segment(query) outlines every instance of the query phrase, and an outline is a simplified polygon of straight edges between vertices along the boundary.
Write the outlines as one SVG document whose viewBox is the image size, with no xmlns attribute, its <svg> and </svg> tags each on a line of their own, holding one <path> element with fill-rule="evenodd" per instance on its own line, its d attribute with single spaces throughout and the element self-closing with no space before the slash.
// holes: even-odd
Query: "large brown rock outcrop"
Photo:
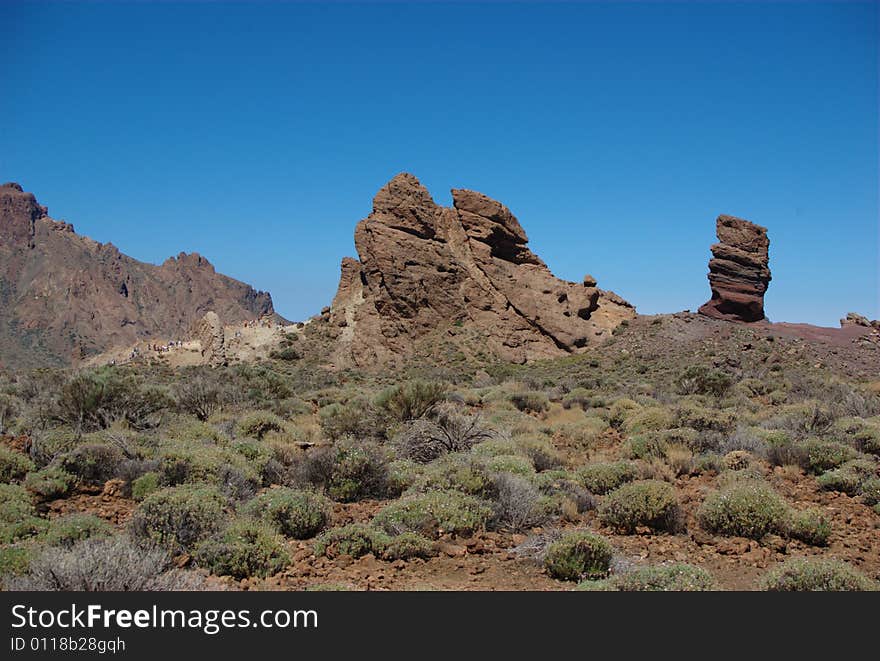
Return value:
<svg viewBox="0 0 880 661">
<path fill-rule="evenodd" d="M 344 258 L 339 287 L 331 307 L 330 322 L 338 331 L 335 360 L 340 365 L 366 366 L 396 362 L 411 355 L 420 341 L 428 342 L 442 334 L 469 331 L 478 338 L 479 350 L 514 363 L 578 352 L 625 320 L 635 316 L 635 309 L 620 297 L 597 288 L 590 275 L 580 284 L 555 278 L 541 259 L 529 250 L 527 236 L 515 216 L 501 203 L 471 190 L 452 190 L 453 208 L 440 207 L 414 176 L 404 173 L 391 180 L 374 198 L 372 212 L 356 226 L 355 239 L 359 260 Z"/>
<path fill-rule="evenodd" d="M 755 322 L 765 319 L 763 299 L 771 278 L 769 266 L 769 241 L 766 228 L 733 216 L 721 215 L 716 220 L 716 231 L 719 242 L 711 246 L 713 256 L 710 260 L 708 277 L 712 293 L 712 298 L 699 309 L 700 313 L 713 318 L 744 322 Z"/>
<path fill-rule="evenodd" d="M 224 328 L 217 314 L 210 310 L 196 323 L 193 332 L 194 337 L 200 342 L 201 355 L 207 365 L 216 367 L 228 364 L 226 352 Z"/>
<path fill-rule="evenodd" d="M 76 234 L 71 224 L 53 220 L 32 194 L 23 191 L 17 183 L 0 184 L 0 367 L 33 367 L 64 364 L 120 346 L 128 346 L 153 337 L 162 341 L 185 337 L 195 321 L 213 309 L 228 323 L 237 323 L 273 312 L 271 296 L 221 274 L 201 255 L 182 253 L 157 266 L 127 257 L 111 244 L 102 244 Z"/>
</svg>

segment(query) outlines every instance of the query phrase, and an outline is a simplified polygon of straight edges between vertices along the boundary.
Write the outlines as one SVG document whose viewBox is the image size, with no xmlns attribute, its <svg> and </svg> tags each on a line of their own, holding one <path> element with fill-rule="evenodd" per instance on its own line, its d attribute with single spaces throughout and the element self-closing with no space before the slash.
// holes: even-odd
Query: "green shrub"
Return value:
<svg viewBox="0 0 880 661">
<path fill-rule="evenodd" d="M 525 476 L 529 476 L 535 474 L 535 469 L 531 462 L 526 458 L 518 455 L 500 455 L 489 460 L 488 465 L 488 469 L 493 472 L 500 473 L 508 473 Z"/>
<path fill-rule="evenodd" d="M 676 496 L 674 487 L 668 483 L 654 480 L 625 484 L 607 495 L 598 510 L 600 520 L 606 525 L 631 534 L 641 525 L 654 529 L 675 532 L 681 527 L 682 515 Z"/>
<path fill-rule="evenodd" d="M 214 445 L 192 444 L 173 442 L 162 446 L 157 454 L 159 465 L 160 482 L 171 486 L 204 483 L 216 486 L 235 498 L 245 498 L 254 494 L 260 485 L 261 479 L 256 469 L 244 456 L 233 450 Z"/>
<path fill-rule="evenodd" d="M 36 516 L 36 510 L 30 494 L 22 486 L 0 483 L 0 544 L 12 543 L 44 532 L 49 525 L 47 521 Z"/>
<path fill-rule="evenodd" d="M 102 484 L 116 476 L 118 467 L 124 459 L 122 451 L 115 446 L 101 443 L 87 443 L 79 446 L 62 456 L 60 464 L 61 468 L 88 484 Z"/>
<path fill-rule="evenodd" d="M 131 495 L 133 500 L 138 501 L 142 501 L 148 496 L 156 491 L 160 488 L 160 477 L 158 473 L 152 472 L 148 472 L 132 481 L 131 486 Z"/>
<path fill-rule="evenodd" d="M 756 539 L 762 538 L 765 534 L 784 532 L 788 521 L 789 509 L 788 505 L 770 486 L 760 482 L 747 481 L 733 484 L 708 496 L 698 510 L 698 518 L 702 526 L 710 532 L 730 536 L 738 536 Z"/>
<path fill-rule="evenodd" d="M 788 527 L 788 536 L 814 546 L 826 546 L 831 532 L 831 524 L 818 509 L 792 513 Z"/>
<path fill-rule="evenodd" d="M 634 401 L 628 398 L 621 398 L 614 401 L 610 407 L 609 412 L 609 417 L 608 421 L 611 426 L 615 428 L 620 428 L 628 418 L 635 414 L 641 407 Z"/>
<path fill-rule="evenodd" d="M 875 476 L 876 467 L 873 462 L 865 460 L 853 460 L 842 465 L 838 468 L 827 471 L 817 478 L 817 483 L 822 489 L 838 491 L 853 496 L 859 495 L 863 489 L 863 482 Z"/>
<path fill-rule="evenodd" d="M 732 377 L 728 374 L 716 369 L 712 369 L 704 365 L 695 364 L 688 367 L 677 377 L 676 382 L 679 393 L 685 395 L 695 394 L 702 395 L 711 395 L 717 397 L 722 397 L 732 385 L 733 381 Z"/>
<path fill-rule="evenodd" d="M 445 398 L 447 390 L 447 384 L 415 380 L 394 386 L 383 391 L 376 399 L 375 403 L 378 409 L 384 412 L 398 422 L 403 422 L 420 418 L 426 414 L 433 406 Z"/>
<path fill-rule="evenodd" d="M 569 532 L 548 547 L 544 560 L 544 566 L 552 577 L 562 580 L 576 581 L 584 578 L 593 579 L 603 578 L 607 575 L 613 556 L 613 548 L 606 539 L 598 535 L 583 531 Z"/>
<path fill-rule="evenodd" d="M 737 420 L 736 412 L 732 410 L 722 410 L 704 407 L 693 401 L 683 400 L 675 406 L 675 424 L 680 427 L 690 428 L 700 431 L 708 431 L 729 432 L 735 427 Z"/>
<path fill-rule="evenodd" d="M 815 438 L 811 438 L 802 442 L 801 446 L 806 455 L 806 462 L 804 468 L 815 474 L 819 474 L 825 471 L 840 467 L 841 465 L 858 457 L 858 453 L 851 447 L 840 443 Z"/>
<path fill-rule="evenodd" d="M 160 490 L 149 495 L 139 504 L 132 517 L 131 527 L 136 539 L 153 542 L 176 551 L 182 550 L 187 551 L 192 549 L 197 543 L 213 533 L 220 527 L 226 499 L 216 488 L 204 485 L 183 485 Z"/>
<path fill-rule="evenodd" d="M 494 480 L 485 460 L 480 457 L 467 454 L 449 454 L 427 465 L 422 474 L 415 479 L 412 490 L 421 492 L 453 490 L 482 498 L 491 499 L 495 494 Z"/>
<path fill-rule="evenodd" d="M 520 411 L 527 413 L 541 413 L 549 409 L 549 399 L 545 393 L 538 391 L 528 391 L 526 392 L 513 393 L 509 395 L 509 401 Z"/>
<path fill-rule="evenodd" d="M 373 524 L 391 534 L 399 534 L 405 532 L 416 532 L 430 536 L 434 536 L 442 532 L 457 534 L 470 534 L 484 527 L 491 513 L 491 509 L 483 500 L 455 491 L 433 491 L 406 497 L 385 507 L 374 517 Z"/>
<path fill-rule="evenodd" d="M 263 578 L 283 570 L 291 561 L 282 539 L 271 526 L 263 522 L 248 518 L 236 519 L 227 527 L 198 544 L 194 553 L 196 561 L 209 569 L 214 575 L 226 575 L 238 579 L 242 579 L 256 576 Z"/>
<path fill-rule="evenodd" d="M 241 436 L 255 438 L 261 441 L 265 435 L 271 431 L 279 432 L 284 430 L 284 421 L 276 415 L 267 411 L 255 411 L 247 414 L 240 419 L 236 426 L 237 433 Z"/>
<path fill-rule="evenodd" d="M 0 482 L 10 482 L 21 479 L 26 474 L 31 471 L 35 470 L 35 465 L 27 455 L 20 453 L 9 448 L 4 445 L 0 445 Z"/>
<path fill-rule="evenodd" d="M 351 502 L 372 497 L 383 497 L 389 493 L 389 453 L 373 443 L 358 443 L 347 441 L 342 441 L 330 447 L 315 448 L 297 468 L 298 481 L 324 489 L 329 497 L 338 502 Z"/>
<path fill-rule="evenodd" d="M 871 506 L 880 504 L 880 478 L 876 477 L 869 477 L 862 482 L 860 486 L 860 494 L 865 504 Z"/>
<path fill-rule="evenodd" d="M 345 555 L 355 558 L 370 554 L 381 556 L 390 541 L 390 537 L 383 532 L 362 524 L 356 523 L 328 530 L 321 534 L 316 540 L 314 548 L 317 556 L 327 555 L 333 557 Z"/>
<path fill-rule="evenodd" d="M 622 461 L 615 462 L 603 462 L 586 465 L 576 470 L 576 476 L 591 493 L 603 495 L 636 478 L 637 472 L 635 465 L 630 462 Z"/>
<path fill-rule="evenodd" d="M 622 427 L 624 431 L 631 434 L 649 431 L 656 431 L 668 429 L 674 426 L 674 421 L 672 413 L 664 407 L 647 407 L 640 410 L 626 420 Z"/>
<path fill-rule="evenodd" d="M 405 532 L 390 539 L 384 549 L 382 557 L 387 560 L 408 560 L 414 558 L 421 558 L 425 559 L 436 556 L 437 552 L 433 544 L 430 540 L 423 536 L 413 532 Z"/>
<path fill-rule="evenodd" d="M 589 582 L 579 585 L 579 589 L 594 590 L 617 591 L 708 591 L 718 590 L 717 585 L 711 575 L 703 569 L 692 565 L 681 563 L 676 564 L 640 567 L 625 573 L 615 575 L 605 580 L 593 582 Z"/>
<path fill-rule="evenodd" d="M 74 513 L 52 520 L 44 539 L 45 543 L 51 546 L 57 546 L 70 547 L 79 540 L 95 537 L 110 537 L 113 533 L 113 527 L 104 520 L 91 514 L 79 513 Z"/>
<path fill-rule="evenodd" d="M 663 435 L 657 432 L 644 432 L 631 437 L 626 441 L 623 447 L 624 454 L 632 459 L 638 459 L 665 458 L 668 447 L 668 443 Z"/>
<path fill-rule="evenodd" d="M 313 537 L 327 526 L 330 515 L 330 504 L 324 497 L 314 492 L 281 487 L 265 491 L 249 502 L 245 510 L 250 515 L 266 522 L 282 535 L 296 539 L 305 539 Z"/>
<path fill-rule="evenodd" d="M 335 441 L 348 437 L 356 439 L 381 439 L 385 437 L 386 430 L 377 411 L 369 402 L 358 399 L 344 404 L 332 403 L 319 410 L 319 424 L 324 435 L 328 440 Z"/>
<path fill-rule="evenodd" d="M 878 584 L 847 563 L 831 559 L 805 559 L 788 560 L 770 572 L 762 583 L 762 589 L 771 591 L 878 591 Z"/>
<path fill-rule="evenodd" d="M 23 483 L 26 489 L 42 500 L 51 500 L 65 497 L 76 483 L 76 477 L 59 467 L 49 466 L 37 471 L 28 473 Z"/>
<path fill-rule="evenodd" d="M 23 574 L 28 571 L 33 553 L 33 549 L 23 545 L 16 546 L 4 546 L 0 547 L 0 586 L 2 586 L 4 578 L 9 578 Z"/>
</svg>

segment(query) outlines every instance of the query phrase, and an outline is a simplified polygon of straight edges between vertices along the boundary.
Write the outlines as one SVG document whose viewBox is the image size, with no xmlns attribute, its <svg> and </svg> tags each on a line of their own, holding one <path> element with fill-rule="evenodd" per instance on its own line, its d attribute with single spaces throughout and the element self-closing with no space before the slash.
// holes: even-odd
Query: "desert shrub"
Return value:
<svg viewBox="0 0 880 661">
<path fill-rule="evenodd" d="M 70 547 L 78 541 L 94 537 L 110 537 L 113 533 L 113 527 L 104 520 L 94 515 L 81 513 L 73 513 L 52 520 L 44 538 L 45 543 L 51 546 L 59 546 Z"/>
<path fill-rule="evenodd" d="M 493 498 L 496 494 L 496 487 L 494 478 L 485 460 L 481 457 L 468 454 L 450 454 L 427 465 L 421 475 L 416 478 L 413 485 L 413 490 L 418 492 L 455 490 L 470 495 L 487 499 Z"/>
<path fill-rule="evenodd" d="M 141 501 L 149 495 L 156 491 L 160 488 L 160 477 L 158 473 L 152 472 L 148 472 L 132 481 L 131 486 L 131 498 L 136 501 Z"/>
<path fill-rule="evenodd" d="M 26 489 L 42 500 L 52 500 L 66 496 L 76 483 L 76 477 L 62 468 L 55 466 L 50 466 L 27 474 L 23 483 Z"/>
<path fill-rule="evenodd" d="M 516 438 L 516 446 L 519 452 L 529 460 L 535 471 L 542 471 L 555 469 L 564 465 L 564 461 L 545 435 L 529 434 Z"/>
<path fill-rule="evenodd" d="M 172 404 L 171 399 L 164 390 L 148 384 L 144 385 L 112 368 L 102 368 L 94 371 L 83 371 L 73 376 L 63 384 L 56 398 L 54 413 L 56 418 L 80 433 L 95 431 L 106 428 L 117 421 L 123 421 L 132 428 L 141 429 L 155 427 L 159 421 L 158 415 Z"/>
<path fill-rule="evenodd" d="M 832 433 L 835 439 L 851 444 L 860 451 L 869 454 L 880 455 L 880 426 L 874 423 L 868 422 L 860 418 L 850 418 L 838 419 L 833 426 Z"/>
<path fill-rule="evenodd" d="M 279 432 L 284 430 L 284 421 L 273 413 L 266 411 L 254 411 L 245 415 L 237 422 L 236 429 L 237 433 L 241 436 L 255 438 L 261 441 L 266 434 L 272 431 Z"/>
<path fill-rule="evenodd" d="M 549 399 L 545 393 L 538 391 L 514 392 L 508 396 L 509 401 L 520 411 L 526 413 L 541 413 L 549 409 Z"/>
<path fill-rule="evenodd" d="M 728 374 L 719 370 L 710 368 L 708 366 L 696 364 L 689 366 L 679 374 L 675 381 L 679 394 L 688 395 L 709 395 L 720 398 L 727 392 L 733 383 L 733 378 Z"/>
<path fill-rule="evenodd" d="M 61 457 L 60 467 L 67 472 L 77 477 L 84 482 L 90 484 L 102 484 L 116 476 L 118 467 L 124 461 L 124 456 L 120 449 L 113 445 L 97 443 L 88 443 L 75 448 Z"/>
<path fill-rule="evenodd" d="M 282 535 L 296 539 L 305 539 L 313 537 L 327 526 L 330 515 L 330 504 L 322 495 L 306 490 L 298 490 L 282 487 L 267 490 L 248 503 L 245 512 L 266 522 Z"/>
<path fill-rule="evenodd" d="M 644 432 L 631 437 L 626 441 L 623 447 L 623 451 L 629 458 L 636 459 L 640 459 L 661 458 L 665 457 L 668 447 L 668 442 L 663 434 L 656 432 Z"/>
<path fill-rule="evenodd" d="M 822 489 L 838 491 L 854 496 L 861 494 L 863 482 L 876 474 L 876 465 L 870 461 L 857 459 L 848 462 L 835 469 L 827 471 L 817 478 L 817 482 Z"/>
<path fill-rule="evenodd" d="M 502 473 L 509 473 L 524 476 L 528 476 L 535 473 L 534 465 L 525 457 L 517 455 L 498 455 L 488 460 L 488 468 L 491 472 Z"/>
<path fill-rule="evenodd" d="M 28 456 L 10 449 L 3 445 L 0 445 L 0 482 L 11 482 L 22 478 L 30 471 L 35 470 L 35 465 Z"/>
<path fill-rule="evenodd" d="M 636 466 L 630 462 L 622 461 L 615 462 L 601 462 L 587 465 L 580 468 L 575 472 L 578 478 L 591 493 L 601 495 L 610 492 L 625 483 L 634 480 L 637 476 Z"/>
<path fill-rule="evenodd" d="M 584 578 L 591 579 L 603 578 L 608 573 L 613 556 L 613 548 L 606 539 L 598 535 L 583 531 L 577 531 L 565 534 L 558 540 L 548 546 L 544 559 L 544 566 L 552 577 L 562 580 L 576 581 Z"/>
<path fill-rule="evenodd" d="M 11 546 L 0 546 L 0 587 L 11 578 L 26 573 L 29 567 L 34 550 L 27 545 L 13 545 Z"/>
<path fill-rule="evenodd" d="M 595 397 L 593 391 L 580 387 L 576 387 L 562 397 L 562 404 L 565 409 L 569 409 L 575 407 L 579 407 L 584 411 L 596 405 L 594 403 Z"/>
<path fill-rule="evenodd" d="M 656 431 L 668 429 L 674 426 L 674 421 L 672 413 L 664 407 L 644 407 L 626 420 L 622 427 L 624 431 L 631 434 L 649 431 Z"/>
<path fill-rule="evenodd" d="M 783 430 L 768 430 L 754 429 L 755 433 L 766 443 L 765 456 L 772 465 L 781 466 L 789 465 L 802 467 L 808 465 L 808 455 L 807 450 L 802 443 L 797 442 L 790 433 Z"/>
<path fill-rule="evenodd" d="M 159 550 L 142 548 L 124 537 L 92 538 L 79 541 L 69 548 L 59 547 L 49 547 L 31 561 L 27 574 L 7 580 L 5 587 L 11 590 L 48 591 L 163 591 L 179 589 L 192 589 L 200 587 L 187 573 L 169 570 L 170 564 L 167 554 Z"/>
<path fill-rule="evenodd" d="M 789 509 L 788 505 L 769 485 L 756 481 L 745 481 L 734 483 L 718 492 L 709 495 L 698 510 L 698 518 L 702 526 L 708 531 L 724 535 L 761 539 L 765 534 L 784 532 L 788 523 Z"/>
<path fill-rule="evenodd" d="M 9 394 L 0 392 L 0 435 L 8 433 L 13 421 L 19 413 L 21 408 L 21 403 L 19 399 Z"/>
<path fill-rule="evenodd" d="M 156 455 L 159 465 L 157 469 L 163 484 L 173 486 L 185 484 L 206 483 L 219 487 L 226 493 L 236 498 L 247 498 L 255 493 L 261 482 L 261 478 L 252 464 L 242 455 L 230 449 L 212 445 L 172 442 L 162 446 Z"/>
<path fill-rule="evenodd" d="M 682 563 L 675 564 L 639 567 L 627 572 L 615 575 L 602 581 L 590 582 L 579 585 L 579 589 L 615 591 L 686 591 L 712 591 L 718 589 L 713 577 L 706 571 L 701 568 L 691 565 Z"/>
<path fill-rule="evenodd" d="M 178 409 L 196 417 L 199 421 L 206 421 L 230 399 L 230 392 L 217 379 L 209 378 L 204 374 L 196 376 L 190 376 L 180 379 L 174 386 L 174 396 Z"/>
<path fill-rule="evenodd" d="M 405 491 L 413 487 L 421 476 L 423 471 L 422 465 L 416 463 L 406 459 L 398 459 L 389 463 L 386 481 L 385 491 L 385 495 L 391 498 L 396 498 Z"/>
<path fill-rule="evenodd" d="M 393 442 L 399 456 L 423 463 L 431 462 L 444 454 L 467 451 L 477 444 L 490 438 L 494 435 L 491 429 L 485 426 L 480 417 L 461 413 L 452 406 L 437 405 L 430 419 L 418 419 L 407 422 L 395 436 Z"/>
<path fill-rule="evenodd" d="M 852 447 L 840 443 L 814 438 L 808 438 L 800 444 L 805 454 L 805 463 L 801 466 L 815 474 L 819 474 L 823 472 L 840 466 L 848 461 L 857 458 L 858 454 Z"/>
<path fill-rule="evenodd" d="M 493 512 L 492 519 L 493 527 L 500 527 L 508 529 L 514 532 L 520 532 L 547 522 L 550 517 L 548 498 L 541 493 L 537 487 L 523 477 L 507 473 L 502 473 L 495 478 L 496 496 L 493 505 Z"/>
<path fill-rule="evenodd" d="M 436 556 L 437 552 L 433 544 L 430 540 L 423 536 L 413 532 L 406 532 L 391 538 L 385 546 L 382 555 L 383 559 L 388 560 L 408 560 L 414 558 L 421 558 L 425 559 Z"/>
<path fill-rule="evenodd" d="M 682 400 L 674 407 L 675 426 L 690 428 L 700 431 L 709 431 L 728 432 L 736 426 L 736 414 L 734 410 L 709 408 L 688 400 Z"/>
<path fill-rule="evenodd" d="M 435 405 L 446 398 L 447 385 L 443 383 L 415 380 L 393 386 L 380 393 L 375 400 L 376 407 L 394 420 L 401 422 L 421 418 Z"/>
<path fill-rule="evenodd" d="M 800 439 L 810 436 L 824 436 L 832 430 L 832 426 L 836 419 L 836 415 L 829 406 L 819 401 L 812 401 L 794 405 L 784 406 L 782 412 L 763 424 L 769 428 L 787 431 L 796 439 Z"/>
<path fill-rule="evenodd" d="M 264 578 L 280 571 L 289 564 L 290 558 L 282 539 L 270 524 L 254 519 L 241 518 L 235 520 L 227 527 L 215 533 L 197 545 L 194 552 L 195 561 L 211 570 L 213 574 L 242 579 L 256 576 Z"/>
<path fill-rule="evenodd" d="M 385 437 L 386 430 L 377 411 L 368 401 L 357 399 L 344 404 L 338 403 L 332 403 L 319 410 L 319 424 L 324 435 L 328 440 L 335 441 L 347 437 L 358 439 L 381 439 Z"/>
<path fill-rule="evenodd" d="M 789 537 L 814 546 L 826 546 L 831 532 L 831 523 L 819 510 L 810 510 L 792 513 L 788 525 L 787 533 Z"/>
<path fill-rule="evenodd" d="M 226 499 L 216 488 L 203 485 L 183 485 L 160 490 L 149 495 L 139 505 L 132 516 L 131 529 L 137 539 L 146 542 L 153 542 L 175 551 L 190 550 L 200 541 L 215 532 L 220 526 Z"/>
<path fill-rule="evenodd" d="M 484 501 L 460 492 L 452 491 L 431 491 L 426 493 L 407 496 L 383 508 L 373 519 L 373 524 L 389 534 L 399 534 L 405 532 L 415 532 L 430 536 L 434 536 L 441 533 L 470 534 L 484 527 L 491 513 L 491 509 Z"/>
<path fill-rule="evenodd" d="M 648 480 L 625 484 L 608 494 L 598 509 L 600 520 L 606 525 L 631 534 L 641 525 L 654 529 L 675 532 L 681 527 L 682 514 L 673 486 L 665 482 L 654 480 Z"/>
<path fill-rule="evenodd" d="M 81 436 L 69 427 L 54 427 L 34 432 L 31 439 L 30 455 L 39 467 L 47 465 L 74 448 L 81 443 Z"/>
<path fill-rule="evenodd" d="M 390 537 L 379 530 L 362 524 L 356 523 L 328 530 L 318 536 L 314 545 L 315 555 L 334 557 L 345 555 L 355 558 L 370 554 L 381 556 L 390 541 Z"/>
<path fill-rule="evenodd" d="M 372 497 L 383 497 L 389 492 L 389 455 L 377 446 L 369 443 L 338 442 L 335 446 L 318 448 L 309 453 L 296 469 L 296 481 L 323 488 L 329 497 L 340 502 L 351 502 Z"/>
<path fill-rule="evenodd" d="M 0 544 L 6 544 L 31 537 L 45 531 L 49 522 L 36 516 L 36 510 L 31 496 L 23 486 L 9 484 L 0 484 Z"/>
<path fill-rule="evenodd" d="M 608 428 L 608 423 L 604 420 L 595 416 L 587 416 L 581 421 L 559 425 L 554 430 L 554 440 L 570 443 L 576 447 L 588 448 L 594 445 L 599 438 Z"/>
<path fill-rule="evenodd" d="M 860 483 L 860 491 L 863 501 L 866 505 L 872 506 L 880 504 L 880 478 L 876 477 L 869 477 Z"/>
<path fill-rule="evenodd" d="M 812 558 L 788 560 L 769 572 L 761 585 L 764 590 L 774 591 L 878 591 L 878 584 L 847 563 L 832 559 Z"/>
<path fill-rule="evenodd" d="M 634 400 L 627 398 L 621 398 L 614 401 L 610 407 L 608 422 L 613 428 L 620 428 L 628 418 L 635 414 L 641 407 Z"/>
<path fill-rule="evenodd" d="M 596 505 L 596 499 L 586 488 L 579 483 L 575 475 L 566 471 L 557 470 L 541 472 L 531 477 L 532 482 L 542 494 L 553 497 L 563 497 L 573 503 L 577 513 L 582 513 L 594 509 Z"/>
</svg>

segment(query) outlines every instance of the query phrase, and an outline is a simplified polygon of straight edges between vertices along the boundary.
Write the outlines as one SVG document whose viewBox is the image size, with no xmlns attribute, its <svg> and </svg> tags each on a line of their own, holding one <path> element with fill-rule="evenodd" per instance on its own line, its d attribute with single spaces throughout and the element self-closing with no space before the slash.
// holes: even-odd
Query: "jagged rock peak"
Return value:
<svg viewBox="0 0 880 661">
<path fill-rule="evenodd" d="M 505 359 L 519 362 L 578 351 L 635 313 L 633 307 L 612 293 L 597 289 L 592 277 L 578 284 L 556 279 L 540 259 L 527 248 L 528 237 L 517 219 L 505 205 L 473 190 L 453 189 L 451 209 L 437 205 L 425 187 L 412 174 L 398 174 L 375 195 L 372 213 L 356 225 L 355 242 L 360 260 L 343 259 L 339 289 L 331 307 L 330 321 L 339 331 L 338 364 L 372 365 L 402 359 L 414 352 L 418 343 L 452 325 L 482 335 L 485 349 Z"/>
</svg>

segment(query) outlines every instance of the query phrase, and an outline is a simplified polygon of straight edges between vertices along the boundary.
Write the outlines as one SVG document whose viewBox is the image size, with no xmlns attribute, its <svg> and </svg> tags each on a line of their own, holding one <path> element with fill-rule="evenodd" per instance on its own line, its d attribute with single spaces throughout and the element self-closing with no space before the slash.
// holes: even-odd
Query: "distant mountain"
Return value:
<svg viewBox="0 0 880 661">
<path fill-rule="evenodd" d="M 206 259 L 195 253 L 168 258 L 161 266 L 144 263 L 123 254 L 110 243 L 103 244 L 75 233 L 72 224 L 53 220 L 32 194 L 23 191 L 19 184 L 11 183 L 0 185 L 0 366 L 17 368 L 72 364 L 84 357 L 149 338 L 165 341 L 186 335 L 194 322 L 211 310 L 227 323 L 235 323 L 274 313 L 270 294 L 218 273 Z"/>
</svg>

